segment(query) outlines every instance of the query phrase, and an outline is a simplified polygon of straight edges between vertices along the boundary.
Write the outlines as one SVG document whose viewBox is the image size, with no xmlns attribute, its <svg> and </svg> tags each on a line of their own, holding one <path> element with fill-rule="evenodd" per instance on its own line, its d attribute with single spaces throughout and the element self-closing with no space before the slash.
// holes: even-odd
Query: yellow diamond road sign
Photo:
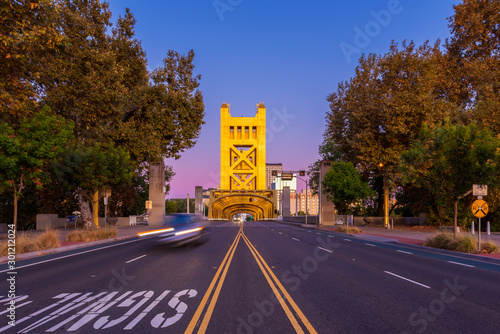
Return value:
<svg viewBox="0 0 500 334">
<path fill-rule="evenodd" d="M 473 202 L 472 207 L 472 214 L 478 218 L 482 218 L 486 216 L 489 210 L 488 205 L 484 200 L 477 200 Z"/>
</svg>

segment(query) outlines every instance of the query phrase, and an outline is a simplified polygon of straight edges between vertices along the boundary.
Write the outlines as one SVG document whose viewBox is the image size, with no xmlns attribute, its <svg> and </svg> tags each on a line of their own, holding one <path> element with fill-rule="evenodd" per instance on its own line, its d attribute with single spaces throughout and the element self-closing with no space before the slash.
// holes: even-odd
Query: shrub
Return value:
<svg viewBox="0 0 500 334">
<path fill-rule="evenodd" d="M 449 250 L 467 253 L 478 253 L 477 242 L 477 237 L 471 234 L 465 233 L 459 233 L 455 234 L 444 232 L 442 232 L 428 238 L 424 244 L 424 246 Z M 493 253 L 498 252 L 499 248 L 495 242 L 491 241 L 482 241 L 481 244 L 481 248 L 483 252 L 489 253 Z"/>
<path fill-rule="evenodd" d="M 83 229 L 74 231 L 66 237 L 66 241 L 79 241 L 88 242 L 106 239 L 113 238 L 117 235 L 116 229 L 112 228 L 102 228 L 100 229 L 91 230 Z"/>
<path fill-rule="evenodd" d="M 337 232 L 346 233 L 363 233 L 361 232 L 363 231 L 356 227 L 342 226 L 336 229 Z"/>
<path fill-rule="evenodd" d="M 59 237 L 57 231 L 49 230 L 41 234 L 31 236 L 25 233 L 21 233 L 16 236 L 16 241 L 15 246 L 16 254 L 20 254 L 55 248 L 60 247 Z M 8 243 L 2 243 L 0 247 L 0 251 L 2 256 L 8 255 Z"/>
</svg>

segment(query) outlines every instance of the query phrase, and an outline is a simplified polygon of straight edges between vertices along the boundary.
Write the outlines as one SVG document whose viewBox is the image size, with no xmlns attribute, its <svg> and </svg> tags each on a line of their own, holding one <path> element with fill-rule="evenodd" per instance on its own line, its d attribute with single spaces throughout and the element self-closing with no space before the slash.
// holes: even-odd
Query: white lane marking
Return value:
<svg viewBox="0 0 500 334">
<path fill-rule="evenodd" d="M 412 280 L 399 275 L 393 273 L 388 271 L 383 271 L 388 274 L 396 277 L 410 282 L 423 287 L 430 289 L 431 287 L 428 286 L 418 282 Z"/>
<path fill-rule="evenodd" d="M 284 234 L 282 232 L 278 232 L 280 234 Z"/>
<path fill-rule="evenodd" d="M 143 255 L 138 257 L 130 260 L 126 262 L 125 263 L 127 264 L 137 260 L 146 256 L 146 254 Z"/>
<path fill-rule="evenodd" d="M 347 239 L 345 239 L 343 240 L 351 242 L 353 240 Z"/>
<path fill-rule="evenodd" d="M 324 251 L 331 253 L 334 253 L 330 250 L 326 249 L 322 247 L 317 246 L 319 247 L 318 248 Z"/>
<path fill-rule="evenodd" d="M 292 237 L 292 239 L 296 241 L 300 241 L 300 240 Z"/>
<path fill-rule="evenodd" d="M 408 254 L 412 255 L 413 253 L 405 251 L 399 250 L 397 250 L 397 252 L 404 253 L 404 254 Z"/>
<path fill-rule="evenodd" d="M 322 235 L 322 234 L 318 232 L 315 234 L 321 235 Z"/>
<path fill-rule="evenodd" d="M 451 261 L 446 261 L 453 264 L 455 264 L 467 267 L 473 267 L 471 268 L 475 267 L 475 266 L 462 263 Z"/>
<path fill-rule="evenodd" d="M 96 251 L 104 249 L 118 246 L 123 245 L 125 244 L 139 241 L 149 239 L 149 238 L 141 238 L 143 239 L 139 239 L 121 243 L 119 244 L 98 248 L 81 252 L 75 254 L 71 254 L 59 257 L 52 259 L 42 261 L 30 264 L 17 267 L 16 266 L 16 270 L 44 263 L 49 262 L 78 255 Z M 9 271 L 11 270 L 9 269 L 1 271 L 0 272 L 1 273 Z M 150 238 L 154 238 L 152 237 L 154 236 L 150 237 Z"/>
<path fill-rule="evenodd" d="M 376 247 L 377 246 L 372 244 L 366 243 L 365 244 L 365 245 L 372 246 L 372 247 Z"/>
</svg>

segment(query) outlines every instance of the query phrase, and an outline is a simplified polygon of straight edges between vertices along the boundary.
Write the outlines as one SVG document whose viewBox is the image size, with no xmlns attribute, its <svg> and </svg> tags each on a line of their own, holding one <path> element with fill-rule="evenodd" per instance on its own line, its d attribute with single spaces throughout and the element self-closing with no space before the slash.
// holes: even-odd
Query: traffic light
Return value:
<svg viewBox="0 0 500 334">
<path fill-rule="evenodd" d="M 299 173 L 300 176 L 305 176 L 305 171 L 304 170 L 300 170 Z"/>
<path fill-rule="evenodd" d="M 275 170 L 272 170 L 272 176 L 277 176 L 277 172 L 279 171 Z"/>
</svg>

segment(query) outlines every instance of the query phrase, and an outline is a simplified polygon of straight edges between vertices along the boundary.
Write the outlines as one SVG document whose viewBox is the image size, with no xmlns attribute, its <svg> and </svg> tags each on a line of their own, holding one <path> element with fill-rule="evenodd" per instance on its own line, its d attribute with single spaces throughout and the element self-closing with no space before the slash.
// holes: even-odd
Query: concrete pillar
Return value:
<svg viewBox="0 0 500 334">
<path fill-rule="evenodd" d="M 204 215 L 203 200 L 203 188 L 200 186 L 196 186 L 195 189 L 195 214 L 199 214 Z"/>
<path fill-rule="evenodd" d="M 188 192 L 186 200 L 187 207 L 187 211 L 185 212 L 190 213 L 190 205 L 189 201 L 190 203 L 190 197 Z"/>
<path fill-rule="evenodd" d="M 320 199 L 319 218 L 319 225 L 333 225 L 335 222 L 335 207 L 334 203 L 328 200 L 325 194 L 323 194 L 321 185 L 324 179 L 324 177 L 331 167 L 331 161 L 324 160 L 320 162 L 319 193 L 320 191 L 319 201 Z"/>
<path fill-rule="evenodd" d="M 162 225 L 164 221 L 165 213 L 165 165 L 163 161 L 159 163 L 150 164 L 149 169 L 149 200 L 152 201 L 152 209 L 150 209 L 149 220 L 149 225 Z"/>
<path fill-rule="evenodd" d="M 283 189 L 283 202 L 282 215 L 283 217 L 287 217 L 291 215 L 290 208 L 290 187 L 288 186 L 284 186 Z"/>
</svg>

